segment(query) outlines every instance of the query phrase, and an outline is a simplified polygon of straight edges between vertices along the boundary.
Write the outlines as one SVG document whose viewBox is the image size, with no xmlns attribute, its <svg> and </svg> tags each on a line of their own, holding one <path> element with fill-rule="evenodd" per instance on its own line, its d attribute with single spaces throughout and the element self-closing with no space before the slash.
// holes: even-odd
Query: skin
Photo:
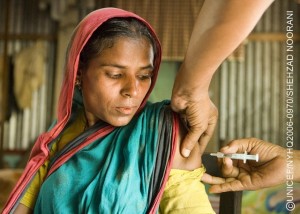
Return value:
<svg viewBox="0 0 300 214">
<path fill-rule="evenodd" d="M 145 97 L 151 85 L 151 78 L 153 74 L 153 64 L 154 58 L 153 49 L 150 43 L 144 38 L 137 39 L 125 38 L 121 37 L 115 41 L 114 45 L 110 48 L 104 49 L 101 54 L 90 61 L 87 69 L 83 71 L 79 71 L 79 77 L 81 81 L 81 85 L 86 118 L 89 126 L 95 124 L 98 120 L 102 120 L 114 126 L 123 126 L 129 123 L 137 111 Z M 179 146 L 186 132 L 185 127 L 180 123 L 179 134 L 177 141 L 177 150 L 176 150 L 172 168 L 188 170 L 193 170 L 201 166 L 201 157 L 198 146 L 193 150 L 189 158 L 182 157 L 179 151 Z M 32 213 L 32 210 L 20 203 L 14 213 Z"/>
<path fill-rule="evenodd" d="M 144 39 L 136 39 L 122 38 L 116 40 L 115 44 L 110 48 L 104 49 L 102 53 L 97 57 L 91 60 L 86 71 L 81 71 L 81 76 L 83 100 L 85 108 L 85 112 L 89 127 L 99 120 L 102 120 L 114 126 L 122 126 L 127 125 L 137 111 L 149 89 L 151 84 L 151 79 L 153 72 L 153 63 L 154 55 L 151 45 Z"/>
<path fill-rule="evenodd" d="M 100 119 L 114 126 L 123 126 L 129 123 L 132 118 L 135 114 L 147 93 L 150 87 L 153 68 L 153 51 L 152 47 L 148 41 L 144 39 L 138 39 L 123 38 L 117 39 L 112 48 L 108 48 L 103 51 L 101 55 L 91 60 L 86 71 L 81 72 L 83 98 L 86 116 L 89 126 L 92 125 Z M 201 158 L 199 146 L 196 146 L 190 157 L 186 159 L 180 154 L 179 145 L 183 138 L 187 133 L 185 128 L 181 123 L 177 143 L 177 148 L 174 159 L 173 168 L 180 169 L 193 170 L 201 166 Z"/>
<path fill-rule="evenodd" d="M 89 127 L 100 119 L 114 126 L 123 126 L 129 123 L 132 118 L 135 114 L 150 88 L 154 57 L 152 47 L 148 41 L 144 39 L 139 39 L 122 38 L 116 40 L 112 48 L 105 49 L 99 56 L 89 62 L 87 70 L 81 72 L 82 90 L 86 116 Z M 177 143 L 177 147 L 172 168 L 178 169 L 193 170 L 201 166 L 200 146 L 196 146 L 189 158 L 185 158 L 180 154 L 179 146 L 183 138 L 187 133 L 185 128 L 181 123 Z"/>
<path fill-rule="evenodd" d="M 218 193 L 230 191 L 253 190 L 270 187 L 280 184 L 285 183 L 287 178 L 287 150 L 284 148 L 274 144 L 255 138 L 250 138 L 246 139 L 241 139 L 232 141 L 220 151 L 226 154 L 235 153 L 242 153 L 246 151 L 250 154 L 259 154 L 259 161 L 247 161 L 245 165 L 242 160 L 234 161 L 228 158 L 220 159 L 220 166 L 225 179 L 218 178 L 207 175 L 203 178 L 203 181 L 212 185 L 209 191 L 213 193 Z M 293 150 L 292 157 L 293 155 L 293 165 L 295 169 L 300 165 L 300 151 Z M 300 182 L 300 172 L 298 170 L 294 170 L 293 175 L 294 182 Z"/>
<path fill-rule="evenodd" d="M 183 156 L 187 157 L 196 144 L 200 144 L 200 148 L 203 153 L 212 135 L 215 128 L 218 116 L 218 111 L 210 99 L 208 92 L 209 86 L 213 75 L 219 66 L 240 44 L 250 33 L 264 12 L 274 0 L 225 0 L 215 0 L 211 1 L 207 0 L 204 3 L 196 20 L 184 60 L 177 74 L 173 89 L 171 101 L 171 106 L 173 110 L 182 114 L 186 119 L 189 125 L 189 131 L 184 139 L 181 148 L 181 152 Z"/>
</svg>

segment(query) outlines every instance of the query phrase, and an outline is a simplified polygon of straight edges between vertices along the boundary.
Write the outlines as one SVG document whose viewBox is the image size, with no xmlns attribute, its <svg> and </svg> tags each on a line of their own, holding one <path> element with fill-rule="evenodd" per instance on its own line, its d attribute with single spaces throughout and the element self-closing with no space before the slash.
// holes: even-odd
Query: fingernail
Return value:
<svg viewBox="0 0 300 214">
<path fill-rule="evenodd" d="M 226 147 L 221 148 L 222 151 L 230 149 L 229 148 L 229 146 L 224 146 Z"/>
<path fill-rule="evenodd" d="M 191 151 L 187 149 L 183 149 L 182 154 L 184 157 L 189 157 L 189 156 L 191 152 Z"/>
</svg>

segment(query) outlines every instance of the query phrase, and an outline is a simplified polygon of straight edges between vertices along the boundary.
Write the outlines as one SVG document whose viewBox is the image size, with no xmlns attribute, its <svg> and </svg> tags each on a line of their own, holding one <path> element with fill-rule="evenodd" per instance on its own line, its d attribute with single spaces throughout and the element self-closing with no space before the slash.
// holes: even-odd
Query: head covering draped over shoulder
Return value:
<svg viewBox="0 0 300 214">
<path fill-rule="evenodd" d="M 19 181 L 13 191 L 4 209 L 3 213 L 8 213 L 16 204 L 39 168 L 47 159 L 49 155 L 49 146 L 63 131 L 72 116 L 72 105 L 81 102 L 81 95 L 75 89 L 75 82 L 79 63 L 80 53 L 95 30 L 106 21 L 112 18 L 131 17 L 140 21 L 146 25 L 155 41 L 157 52 L 154 59 L 154 69 L 150 88 L 138 111 L 139 116 L 135 116 L 129 124 L 124 127 L 113 127 L 109 124 L 94 126 L 91 132 L 83 133 L 84 137 L 75 142 L 71 142 L 67 149 L 54 160 L 52 160 L 45 183 L 42 187 L 37 203 L 43 203 L 43 200 L 52 200 L 62 204 L 74 203 L 79 206 L 82 212 L 92 211 L 97 212 L 105 210 L 118 213 L 122 210 L 128 210 L 121 213 L 132 213 L 136 209 L 151 213 L 156 211 L 169 172 L 175 149 L 174 144 L 177 133 L 177 119 L 166 106 L 168 102 L 164 102 L 149 106 L 146 102 L 155 84 L 161 60 L 161 50 L 159 41 L 150 25 L 143 19 L 135 14 L 116 8 L 103 8 L 95 11 L 86 16 L 79 24 L 74 32 L 67 51 L 65 67 L 65 74 L 59 99 L 57 121 L 49 131 L 39 136 L 32 151 L 30 159 Z M 62 184 L 68 188 L 72 188 L 72 185 L 82 188 L 79 192 L 84 201 L 76 201 L 72 195 L 67 199 L 57 197 L 51 198 L 41 195 L 41 192 L 47 193 L 49 186 L 56 186 L 52 193 L 60 191 L 60 187 L 54 184 L 61 175 L 71 176 L 77 176 L 79 163 L 81 172 L 88 176 L 84 179 L 92 185 L 87 188 L 86 183 L 74 183 Z M 126 207 L 128 203 L 122 196 L 131 196 L 134 190 L 141 192 L 135 199 L 138 204 Z M 82 162 L 76 162 L 87 150 L 93 159 L 92 164 L 87 166 Z M 119 167 L 121 163 L 129 166 L 123 166 L 124 178 L 116 176 L 120 171 Z M 115 201 L 120 202 L 120 206 L 114 205 Z M 135 186 L 131 191 L 129 185 Z M 39 212 L 40 204 L 35 211 Z M 61 191 L 68 191 L 62 187 Z M 97 194 L 96 198 L 90 194 Z M 106 203 L 109 205 L 99 206 Z M 171 142 L 166 146 L 166 142 Z M 167 125 L 164 121 L 168 121 Z"/>
<path fill-rule="evenodd" d="M 67 58 L 65 66 L 65 78 L 63 82 L 63 87 L 60 95 L 58 107 L 58 122 L 67 119 L 70 113 L 75 81 L 78 68 L 80 53 L 84 46 L 87 42 L 95 30 L 103 23 L 109 19 L 113 18 L 122 17 L 130 17 L 135 18 L 140 21 L 144 23 L 148 28 L 154 39 L 156 43 L 157 53 L 154 60 L 154 66 L 153 75 L 152 79 L 151 86 L 141 106 L 142 108 L 145 104 L 155 84 L 161 60 L 161 49 L 159 41 L 153 29 L 145 20 L 133 13 L 128 12 L 120 9 L 114 8 L 105 8 L 103 9 L 97 10 L 91 13 L 83 19 L 75 30 L 67 51 Z"/>
</svg>

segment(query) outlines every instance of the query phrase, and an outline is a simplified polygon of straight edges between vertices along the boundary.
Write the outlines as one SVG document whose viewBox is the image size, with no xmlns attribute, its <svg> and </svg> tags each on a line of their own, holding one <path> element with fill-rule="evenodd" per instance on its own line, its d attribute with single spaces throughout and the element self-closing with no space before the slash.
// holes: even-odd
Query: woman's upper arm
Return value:
<svg viewBox="0 0 300 214">
<path fill-rule="evenodd" d="M 28 214 L 32 213 L 32 210 L 26 206 L 20 203 L 19 204 L 14 212 L 14 214 Z"/>
<path fill-rule="evenodd" d="M 181 143 L 185 136 L 187 132 L 187 130 L 180 118 L 179 120 L 179 126 L 178 135 L 176 141 L 176 149 L 174 158 L 172 166 L 173 169 L 192 170 L 199 168 L 202 165 L 201 154 L 199 147 L 199 144 L 197 144 L 191 152 L 190 156 L 187 158 L 183 157 L 180 152 L 180 147 Z"/>
</svg>

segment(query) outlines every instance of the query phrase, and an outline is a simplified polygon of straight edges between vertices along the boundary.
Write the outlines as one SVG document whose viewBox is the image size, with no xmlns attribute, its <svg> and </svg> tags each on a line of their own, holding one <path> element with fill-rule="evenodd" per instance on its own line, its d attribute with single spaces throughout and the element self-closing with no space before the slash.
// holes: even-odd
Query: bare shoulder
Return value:
<svg viewBox="0 0 300 214">
<path fill-rule="evenodd" d="M 178 136 L 176 142 L 176 148 L 175 155 L 172 166 L 173 169 L 192 170 L 196 169 L 200 167 L 202 163 L 200 150 L 199 148 L 199 144 L 196 144 L 194 148 L 191 152 L 190 156 L 187 158 L 183 157 L 180 152 L 180 146 L 182 141 L 187 133 L 187 129 L 186 128 L 183 124 L 183 123 L 180 118 L 179 121 L 179 125 Z"/>
</svg>

